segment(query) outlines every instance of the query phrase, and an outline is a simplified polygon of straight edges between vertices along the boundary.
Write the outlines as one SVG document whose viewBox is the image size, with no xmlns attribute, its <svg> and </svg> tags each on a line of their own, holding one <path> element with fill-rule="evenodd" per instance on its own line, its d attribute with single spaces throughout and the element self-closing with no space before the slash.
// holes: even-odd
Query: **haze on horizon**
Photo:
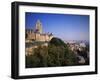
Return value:
<svg viewBox="0 0 100 81">
<path fill-rule="evenodd" d="M 38 19 L 41 21 L 42 25 L 42 29 L 44 33 L 48 33 L 48 32 L 53 34 L 55 38 L 56 37 L 61 38 L 63 40 L 84 40 L 89 41 L 89 15 L 81 15 L 65 14 L 58 14 L 42 13 L 36 13 L 26 12 L 25 15 L 25 25 L 26 29 L 35 29 L 35 25 Z"/>
</svg>

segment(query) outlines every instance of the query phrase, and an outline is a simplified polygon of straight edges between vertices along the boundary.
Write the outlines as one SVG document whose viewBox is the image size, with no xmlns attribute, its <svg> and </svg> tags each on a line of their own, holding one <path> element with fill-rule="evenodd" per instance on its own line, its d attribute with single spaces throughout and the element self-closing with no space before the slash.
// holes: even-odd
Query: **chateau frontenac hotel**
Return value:
<svg viewBox="0 0 100 81">
<path fill-rule="evenodd" d="M 40 20 L 37 20 L 35 29 L 26 29 L 26 42 L 39 41 L 50 41 L 53 37 L 52 33 L 43 33 L 42 30 L 42 22 L 41 24 Z"/>
</svg>

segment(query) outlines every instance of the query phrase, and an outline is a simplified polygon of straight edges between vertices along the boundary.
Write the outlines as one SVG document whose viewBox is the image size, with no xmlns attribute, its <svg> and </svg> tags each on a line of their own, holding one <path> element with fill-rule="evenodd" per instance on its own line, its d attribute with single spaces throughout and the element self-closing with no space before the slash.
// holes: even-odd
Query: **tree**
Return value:
<svg viewBox="0 0 100 81">
<path fill-rule="evenodd" d="M 30 56 L 26 56 L 26 67 L 30 68 L 33 67 L 50 67 L 61 66 L 76 65 L 78 61 L 77 62 L 77 58 L 73 52 L 68 49 L 68 47 L 61 39 L 57 38 L 52 38 L 50 42 L 48 43 L 48 47 L 39 45 L 38 48 L 34 48 L 33 50 L 33 54 Z"/>
<path fill-rule="evenodd" d="M 61 39 L 54 37 L 54 39 L 53 37 L 49 43 L 50 44 L 52 44 L 56 46 L 66 46 L 66 45 Z"/>
</svg>

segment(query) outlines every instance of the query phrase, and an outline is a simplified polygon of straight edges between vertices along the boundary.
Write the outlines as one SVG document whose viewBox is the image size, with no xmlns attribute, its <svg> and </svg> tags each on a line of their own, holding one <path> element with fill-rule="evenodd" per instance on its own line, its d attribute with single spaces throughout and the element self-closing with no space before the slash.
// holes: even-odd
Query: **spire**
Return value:
<svg viewBox="0 0 100 81">
<path fill-rule="evenodd" d="M 38 19 L 36 23 L 36 31 L 40 33 L 42 33 L 42 25 L 39 19 Z"/>
</svg>

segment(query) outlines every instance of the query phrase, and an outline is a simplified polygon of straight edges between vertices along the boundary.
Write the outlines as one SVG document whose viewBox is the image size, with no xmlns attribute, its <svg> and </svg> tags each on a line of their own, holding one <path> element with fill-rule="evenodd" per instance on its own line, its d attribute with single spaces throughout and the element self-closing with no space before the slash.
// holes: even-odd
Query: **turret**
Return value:
<svg viewBox="0 0 100 81">
<path fill-rule="evenodd" d="M 42 33 L 42 25 L 39 19 L 38 19 L 36 23 L 36 32 L 41 33 Z"/>
</svg>

